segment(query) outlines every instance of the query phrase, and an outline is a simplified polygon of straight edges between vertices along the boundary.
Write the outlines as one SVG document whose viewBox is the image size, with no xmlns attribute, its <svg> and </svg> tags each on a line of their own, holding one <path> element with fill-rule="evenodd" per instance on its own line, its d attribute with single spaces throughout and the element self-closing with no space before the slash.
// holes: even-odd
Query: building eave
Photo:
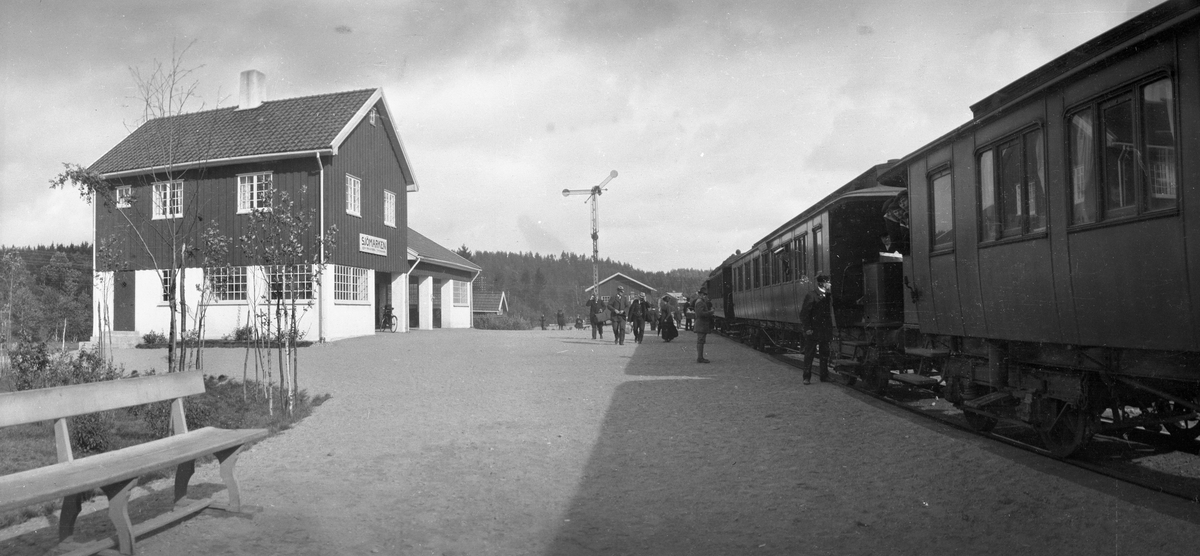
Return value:
<svg viewBox="0 0 1200 556">
<path fill-rule="evenodd" d="M 210 167 L 277 160 L 325 155 L 336 155 L 336 149 L 323 148 L 298 151 L 294 151 L 279 153 L 272 153 L 188 162 L 103 173 L 100 174 L 103 179 L 113 179 L 143 175 L 187 170 L 204 167 Z"/>
</svg>

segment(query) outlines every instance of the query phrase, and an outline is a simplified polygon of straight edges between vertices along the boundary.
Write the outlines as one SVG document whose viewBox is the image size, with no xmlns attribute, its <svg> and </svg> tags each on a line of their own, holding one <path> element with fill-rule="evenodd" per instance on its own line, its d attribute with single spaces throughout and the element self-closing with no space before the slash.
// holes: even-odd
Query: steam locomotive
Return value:
<svg viewBox="0 0 1200 556">
<path fill-rule="evenodd" d="M 963 411 L 970 426 L 986 432 L 1002 420 L 1032 426 L 1052 453 L 1067 458 L 1098 432 L 1143 428 L 1190 440 L 1200 435 L 1200 122 L 1200 0 L 1166 2 L 1072 50 L 971 106 L 971 120 L 902 158 L 877 165 L 718 266 L 707 279 L 718 328 L 759 348 L 793 350 L 803 345 L 798 320 L 800 304 L 819 273 L 832 278 L 836 370 L 876 388 L 895 381 L 936 389 Z"/>
</svg>

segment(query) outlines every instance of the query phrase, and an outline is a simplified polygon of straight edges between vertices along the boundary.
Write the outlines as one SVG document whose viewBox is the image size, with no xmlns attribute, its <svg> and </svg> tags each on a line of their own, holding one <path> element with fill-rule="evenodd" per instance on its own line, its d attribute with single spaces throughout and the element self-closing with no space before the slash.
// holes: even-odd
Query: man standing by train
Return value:
<svg viewBox="0 0 1200 556">
<path fill-rule="evenodd" d="M 612 322 L 615 343 L 623 346 L 625 334 L 625 328 L 627 311 L 629 307 L 629 301 L 625 298 L 623 286 L 618 286 L 616 294 L 609 298 L 607 306 Z"/>
<path fill-rule="evenodd" d="M 695 315 L 693 329 L 697 337 L 697 363 L 711 363 L 704 356 L 707 335 L 712 330 L 713 310 L 713 306 L 708 296 L 706 287 L 702 286 L 698 292 L 693 304 L 693 310 Z"/>
<path fill-rule="evenodd" d="M 811 383 L 813 357 L 819 353 L 820 361 L 820 380 L 824 381 L 828 379 L 829 343 L 832 339 L 832 330 L 833 326 L 830 297 L 831 283 L 828 275 L 817 275 L 817 288 L 807 293 L 802 304 L 799 317 L 805 340 L 803 382 L 806 386 Z"/>
</svg>

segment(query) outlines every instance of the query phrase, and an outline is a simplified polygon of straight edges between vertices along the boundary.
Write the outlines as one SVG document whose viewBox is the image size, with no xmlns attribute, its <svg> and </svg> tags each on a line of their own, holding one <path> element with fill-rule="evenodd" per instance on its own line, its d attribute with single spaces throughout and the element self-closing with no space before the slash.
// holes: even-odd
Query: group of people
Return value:
<svg viewBox="0 0 1200 556">
<path fill-rule="evenodd" d="M 603 339 L 605 320 L 611 321 L 614 344 L 624 345 L 627 321 L 630 326 L 636 343 L 643 343 L 646 323 L 651 320 L 655 311 L 643 292 L 634 298 L 629 298 L 625 295 L 623 286 L 618 286 L 616 295 L 610 296 L 607 302 L 598 301 L 594 293 L 585 304 L 589 310 L 593 339 Z M 691 304 L 694 312 L 694 323 L 692 327 L 697 337 L 697 363 L 709 363 L 704 352 L 707 334 L 712 330 L 713 306 L 705 287 L 701 287 L 695 299 Z M 659 316 L 656 327 L 653 323 L 651 328 L 657 328 L 658 334 L 664 341 L 669 342 L 678 336 L 673 307 L 669 302 L 670 296 L 665 296 L 656 310 Z"/>
</svg>

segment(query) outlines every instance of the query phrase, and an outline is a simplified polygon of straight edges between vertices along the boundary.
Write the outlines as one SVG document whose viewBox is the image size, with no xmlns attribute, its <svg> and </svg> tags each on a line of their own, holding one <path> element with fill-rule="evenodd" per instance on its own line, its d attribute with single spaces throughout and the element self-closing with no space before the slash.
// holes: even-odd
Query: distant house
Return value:
<svg viewBox="0 0 1200 556">
<path fill-rule="evenodd" d="M 473 298 L 472 285 L 482 269 L 470 261 L 409 228 L 408 232 L 409 260 L 409 327 L 419 329 L 448 328 L 471 328 L 473 321 Z"/>
<path fill-rule="evenodd" d="M 508 306 L 505 293 L 502 292 L 498 293 L 474 293 L 474 316 L 502 316 L 508 313 Z"/>
<path fill-rule="evenodd" d="M 307 339 L 334 339 L 373 334 L 384 305 L 409 306 L 410 265 L 412 252 L 407 235 L 407 194 L 418 190 L 411 163 L 395 124 L 397 118 L 378 88 L 266 101 L 264 74 L 253 70 L 242 73 L 238 106 L 148 120 L 89 167 L 114 187 L 114 202 L 95 203 L 95 242 L 114 245 L 106 254 L 121 262 L 116 270 L 97 272 L 94 300 L 111 309 L 111 329 L 133 335 L 170 328 L 169 302 L 180 294 L 189 331 L 200 306 L 205 307 L 205 337 L 219 338 L 252 320 L 252 313 L 268 299 L 305 306 L 299 327 Z M 272 262 L 261 254 L 247 254 L 237 240 L 250 230 L 251 213 L 271 211 L 285 194 L 293 203 L 295 214 L 313 214 L 314 228 L 295 242 L 321 264 Z M 232 241 L 224 258 L 203 263 L 197 252 L 205 230 L 213 230 Z M 336 242 L 329 252 L 319 249 L 320 239 L 336 226 Z M 222 286 L 201 298 L 200 285 L 218 283 Z M 94 338 L 107 311 L 97 310 L 93 327 Z M 465 268 L 462 273 L 445 273 L 457 280 L 470 274 Z M 395 311 L 407 330 L 406 311 Z"/>
<path fill-rule="evenodd" d="M 623 286 L 626 295 L 637 295 L 645 293 L 647 300 L 653 299 L 657 290 L 620 272 L 618 272 L 598 282 L 601 301 L 606 301 L 611 295 L 615 293 L 618 286 Z M 594 287 L 589 287 L 584 290 L 586 296 L 590 296 Z"/>
</svg>

